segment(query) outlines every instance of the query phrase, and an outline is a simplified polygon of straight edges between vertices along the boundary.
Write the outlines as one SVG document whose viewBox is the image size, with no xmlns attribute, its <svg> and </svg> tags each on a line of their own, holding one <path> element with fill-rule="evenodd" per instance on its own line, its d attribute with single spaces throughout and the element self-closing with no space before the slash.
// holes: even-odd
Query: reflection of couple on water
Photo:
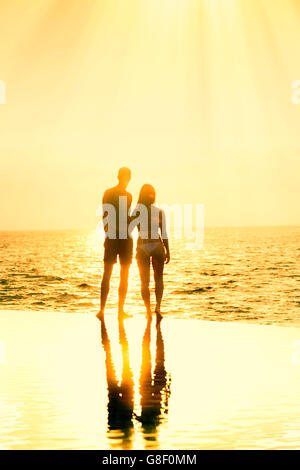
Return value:
<svg viewBox="0 0 300 470">
<path fill-rule="evenodd" d="M 150 281 L 150 272 L 151 264 L 154 272 L 157 322 L 161 321 L 161 304 L 163 293 L 163 278 L 164 264 L 170 262 L 170 254 L 168 237 L 166 231 L 165 213 L 155 205 L 155 189 L 149 183 L 142 186 L 136 208 L 131 213 L 132 195 L 126 191 L 131 177 L 131 172 L 128 168 L 124 167 L 118 171 L 118 185 L 105 191 L 102 201 L 103 209 L 103 223 L 105 232 L 104 253 L 104 270 L 101 285 L 101 301 L 100 310 L 97 316 L 100 320 L 104 318 L 104 312 L 108 294 L 113 267 L 119 256 L 120 268 L 120 276 L 118 309 L 119 317 L 126 318 L 124 307 L 127 291 L 129 270 L 133 255 L 132 227 L 137 227 L 138 235 L 136 256 L 141 280 L 141 293 L 146 309 L 148 318 L 152 316 L 149 285 Z M 111 207 L 115 217 L 111 216 Z"/>
<path fill-rule="evenodd" d="M 134 413 L 134 384 L 133 375 L 130 365 L 128 340 L 125 331 L 123 318 L 119 317 L 119 341 L 122 351 L 122 371 L 120 383 L 118 380 L 113 361 L 110 343 L 104 319 L 101 320 L 101 339 L 105 354 L 106 373 L 108 392 L 108 424 L 109 436 L 112 438 L 122 438 L 124 447 L 130 443 L 134 424 L 134 419 L 141 424 L 145 440 L 155 440 L 157 428 L 162 418 L 168 411 L 168 401 L 170 393 L 170 382 L 164 365 L 165 361 L 164 343 L 160 326 L 160 322 L 156 327 L 156 353 L 154 370 L 152 375 L 152 365 L 150 345 L 151 341 L 151 319 L 148 318 L 142 344 L 142 355 L 141 368 L 139 382 L 140 404 L 140 412 Z"/>
</svg>

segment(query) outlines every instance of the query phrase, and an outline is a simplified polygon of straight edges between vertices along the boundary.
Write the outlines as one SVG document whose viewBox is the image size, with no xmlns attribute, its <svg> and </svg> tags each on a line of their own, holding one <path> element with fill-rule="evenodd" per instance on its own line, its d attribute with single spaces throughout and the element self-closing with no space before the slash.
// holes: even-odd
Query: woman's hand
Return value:
<svg viewBox="0 0 300 470">
<path fill-rule="evenodd" d="M 166 253 L 165 263 L 168 264 L 170 261 L 170 253 L 168 250 Z"/>
</svg>

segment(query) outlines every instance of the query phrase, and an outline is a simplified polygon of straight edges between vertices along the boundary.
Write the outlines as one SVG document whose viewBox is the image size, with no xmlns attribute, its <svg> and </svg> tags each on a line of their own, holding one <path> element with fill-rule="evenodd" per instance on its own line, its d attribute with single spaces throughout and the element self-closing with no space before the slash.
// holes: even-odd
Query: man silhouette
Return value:
<svg viewBox="0 0 300 470">
<path fill-rule="evenodd" d="M 104 253 L 104 271 L 101 284 L 101 303 L 100 310 L 96 317 L 101 320 L 104 316 L 104 312 L 110 285 L 110 280 L 114 264 L 117 262 L 117 258 L 119 255 L 120 269 L 120 274 L 118 310 L 119 317 L 125 318 L 129 316 L 124 313 L 124 305 L 127 293 L 129 268 L 132 261 L 133 251 L 133 241 L 128 232 L 128 226 L 130 221 L 129 214 L 132 201 L 132 195 L 126 189 L 131 178 L 131 170 L 125 167 L 121 167 L 118 173 L 118 185 L 105 191 L 102 201 L 103 209 L 103 223 L 105 232 Z M 112 213 L 109 209 L 113 209 Z"/>
</svg>

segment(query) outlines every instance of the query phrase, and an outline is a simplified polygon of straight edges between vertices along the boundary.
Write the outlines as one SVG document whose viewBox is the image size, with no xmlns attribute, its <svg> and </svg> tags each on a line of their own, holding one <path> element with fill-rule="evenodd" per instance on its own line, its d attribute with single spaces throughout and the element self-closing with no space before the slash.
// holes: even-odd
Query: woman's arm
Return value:
<svg viewBox="0 0 300 470">
<path fill-rule="evenodd" d="M 167 232 L 166 227 L 166 219 L 164 211 L 161 210 L 159 216 L 159 225 L 162 239 L 166 252 L 166 263 L 167 265 L 170 261 L 170 254 L 169 241 Z"/>
</svg>

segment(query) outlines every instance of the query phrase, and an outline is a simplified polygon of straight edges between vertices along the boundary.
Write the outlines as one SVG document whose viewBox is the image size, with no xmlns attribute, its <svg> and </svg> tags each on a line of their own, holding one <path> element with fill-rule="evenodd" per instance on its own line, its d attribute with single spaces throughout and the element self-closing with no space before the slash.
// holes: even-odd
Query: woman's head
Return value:
<svg viewBox="0 0 300 470">
<path fill-rule="evenodd" d="M 155 192 L 155 190 L 153 186 L 149 184 L 144 184 L 141 189 L 139 195 L 138 203 L 147 206 L 154 204 L 156 195 Z"/>
</svg>

